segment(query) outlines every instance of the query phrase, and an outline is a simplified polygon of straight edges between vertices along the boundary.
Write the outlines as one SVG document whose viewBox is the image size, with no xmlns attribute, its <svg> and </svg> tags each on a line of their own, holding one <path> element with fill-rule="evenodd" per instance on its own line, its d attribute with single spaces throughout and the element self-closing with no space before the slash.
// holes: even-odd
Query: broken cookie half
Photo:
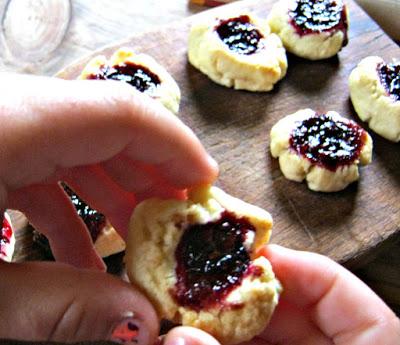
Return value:
<svg viewBox="0 0 400 345">
<path fill-rule="evenodd" d="M 160 317 L 182 325 L 197 327 L 213 335 L 223 344 L 235 344 L 249 340 L 261 332 L 269 321 L 278 300 L 281 287 L 272 270 L 270 263 L 265 257 L 257 255 L 258 250 L 268 242 L 271 233 L 272 221 L 270 214 L 262 209 L 235 198 L 215 187 L 204 186 L 190 191 L 188 200 L 174 200 L 150 199 L 143 202 L 136 207 L 131 220 L 125 259 L 128 275 L 131 281 L 142 289 L 154 304 Z"/>
</svg>

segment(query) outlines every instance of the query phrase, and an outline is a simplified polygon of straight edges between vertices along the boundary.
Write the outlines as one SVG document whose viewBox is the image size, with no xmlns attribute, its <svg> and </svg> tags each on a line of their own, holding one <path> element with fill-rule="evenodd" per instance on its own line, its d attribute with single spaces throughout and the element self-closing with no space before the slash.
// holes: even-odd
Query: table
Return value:
<svg viewBox="0 0 400 345">
<path fill-rule="evenodd" d="M 8 2 L 3 0 L 0 4 L 0 13 L 4 17 L 2 21 L 3 25 L 0 35 L 0 70 L 7 71 L 29 73 L 40 75 L 52 75 L 62 68 L 77 59 L 108 44 L 114 43 L 125 38 L 194 14 L 203 10 L 200 6 L 188 4 L 187 0 L 162 1 L 150 0 L 135 2 L 134 7 L 131 0 L 108 1 L 104 0 L 91 1 L 77 0 L 66 1 L 56 0 L 50 1 L 21 0 Z M 377 249 L 375 259 L 361 267 L 351 267 L 354 271 L 358 275 L 378 293 L 400 316 L 400 238 L 394 243 Z M 26 20 L 26 25 L 16 27 L 13 20 L 14 16 L 18 16 L 19 20 Z M 50 10 L 53 16 L 47 16 Z M 15 56 L 19 57 L 18 61 Z"/>
</svg>

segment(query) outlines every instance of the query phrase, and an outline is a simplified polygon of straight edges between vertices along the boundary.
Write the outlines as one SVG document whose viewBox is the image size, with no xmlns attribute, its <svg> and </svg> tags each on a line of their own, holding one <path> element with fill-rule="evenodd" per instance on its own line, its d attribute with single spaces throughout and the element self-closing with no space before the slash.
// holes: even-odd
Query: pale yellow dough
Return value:
<svg viewBox="0 0 400 345">
<path fill-rule="evenodd" d="M 277 122 L 271 129 L 270 142 L 270 147 L 272 156 L 279 159 L 280 168 L 284 176 L 290 180 L 301 182 L 305 179 L 309 188 L 314 191 L 327 192 L 331 192 L 340 191 L 359 178 L 358 164 L 366 165 L 370 163 L 372 159 L 372 140 L 368 133 L 366 133 L 366 140 L 361 150 L 359 158 L 354 161 L 353 164 L 345 165 L 333 171 L 327 169 L 321 166 L 316 165 L 290 148 L 289 140 L 292 132 L 296 127 L 298 123 L 306 119 L 315 115 L 315 111 L 310 109 L 302 109 L 293 114 L 287 116 Z M 331 111 L 326 113 L 335 119 L 343 121 L 348 121 L 335 112 Z"/>
<path fill-rule="evenodd" d="M 152 92 L 144 92 L 161 103 L 169 110 L 176 114 L 178 113 L 181 94 L 178 85 L 169 73 L 157 62 L 150 56 L 145 54 L 136 54 L 132 49 L 126 48 L 120 48 L 113 54 L 109 60 L 104 56 L 100 55 L 93 58 L 85 67 L 78 78 L 81 79 L 86 79 L 92 75 L 97 73 L 102 66 L 111 66 L 120 65 L 129 62 L 148 68 L 150 71 L 158 76 L 161 82 Z"/>
<path fill-rule="evenodd" d="M 131 281 L 142 289 L 154 304 L 160 317 L 177 323 L 202 329 L 216 337 L 223 344 L 235 344 L 250 340 L 265 328 L 277 303 L 281 287 L 273 272 L 269 261 L 264 257 L 255 257 L 256 249 L 269 241 L 272 224 L 272 219 L 269 213 L 264 210 L 228 195 L 219 188 L 206 186 L 190 191 L 188 201 L 152 199 L 143 202 L 137 206 L 131 219 L 125 260 L 128 275 Z M 259 267 L 262 273 L 258 275 L 251 274 L 245 277 L 240 285 L 227 295 L 226 302 L 236 307 L 218 305 L 199 311 L 177 304 L 173 294 L 177 279 L 175 271 L 176 265 L 175 250 L 186 227 L 193 224 L 203 224 L 218 219 L 225 209 L 241 217 L 246 217 L 256 230 L 255 236 L 249 236 L 244 243 L 249 252 L 253 265 Z"/>
<path fill-rule="evenodd" d="M 377 56 L 371 56 L 362 60 L 354 70 L 350 73 L 349 82 L 350 96 L 354 107 L 361 120 L 368 122 L 370 128 L 375 132 L 385 138 L 394 142 L 400 142 L 400 101 L 396 101 L 388 95 L 380 80 L 377 68 L 381 64 L 385 63 L 383 59 Z"/>
<path fill-rule="evenodd" d="M 300 57 L 312 60 L 319 60 L 329 58 L 337 54 L 342 49 L 345 38 L 344 34 L 341 30 L 337 30 L 334 32 L 318 32 L 310 34 L 300 35 L 296 32 L 295 28 L 290 23 L 289 9 L 296 7 L 296 0 L 280 0 L 273 6 L 268 18 L 268 22 L 271 28 L 271 31 L 279 35 L 286 50 Z M 347 22 L 349 22 L 348 14 L 346 5 L 346 10 Z"/>
<path fill-rule="evenodd" d="M 278 36 L 270 33 L 270 29 L 266 23 L 248 13 L 228 13 L 223 16 L 216 17 L 212 17 L 207 20 L 203 19 L 192 25 L 189 37 L 188 50 L 188 58 L 190 63 L 215 82 L 223 86 L 252 91 L 269 91 L 273 89 L 275 83 L 276 83 L 285 76 L 287 69 L 287 60 L 286 53 Z M 249 55 L 240 54 L 232 51 L 219 37 L 215 29 L 222 20 L 238 17 L 242 15 L 248 16 L 251 23 L 261 32 L 264 37 L 262 39 L 264 46 L 254 53 Z"/>
<path fill-rule="evenodd" d="M 94 243 L 95 251 L 102 257 L 107 257 L 114 254 L 121 252 L 125 249 L 126 245 L 124 240 L 120 236 L 111 224 L 107 221 L 106 226 L 102 229 Z"/>
</svg>

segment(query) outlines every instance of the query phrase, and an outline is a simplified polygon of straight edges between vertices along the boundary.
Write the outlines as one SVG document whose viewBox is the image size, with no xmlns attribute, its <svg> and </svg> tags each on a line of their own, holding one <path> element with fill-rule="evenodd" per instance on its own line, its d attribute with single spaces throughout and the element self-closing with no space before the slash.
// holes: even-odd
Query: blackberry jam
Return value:
<svg viewBox="0 0 400 345">
<path fill-rule="evenodd" d="M 347 45 L 347 30 L 348 26 L 345 6 L 341 0 L 297 0 L 295 6 L 289 10 L 289 15 L 291 19 L 291 22 L 299 35 L 337 30 L 341 30 L 344 34 L 345 38 L 343 45 Z"/>
<path fill-rule="evenodd" d="M 393 63 L 391 64 L 382 64 L 378 66 L 378 71 L 381 82 L 388 94 L 396 101 L 400 101 L 400 63 Z"/>
<path fill-rule="evenodd" d="M 324 167 L 334 172 L 338 167 L 351 164 L 359 157 L 362 148 L 365 142 L 366 136 L 365 132 L 359 125 L 352 121 L 348 120 L 337 120 L 326 114 L 317 115 L 300 122 L 292 132 L 289 142 L 291 149 L 303 156 L 313 163 Z"/>
<path fill-rule="evenodd" d="M 62 186 L 72 202 L 78 214 L 82 219 L 87 227 L 90 233 L 93 242 L 95 242 L 104 226 L 106 225 L 106 219 L 104 215 L 93 209 L 88 205 L 70 188 L 64 183 L 62 183 Z"/>
<path fill-rule="evenodd" d="M 136 64 L 129 62 L 127 62 L 122 64 L 113 66 L 102 66 L 98 73 L 90 75 L 87 79 L 108 80 L 113 80 L 122 81 L 127 83 L 136 88 L 138 91 L 143 92 L 151 93 L 160 85 L 161 81 L 159 77 L 148 69 L 147 67 Z"/>
<path fill-rule="evenodd" d="M 216 32 L 218 33 L 220 39 L 228 46 L 230 50 L 239 54 L 248 55 L 255 53 L 262 47 L 261 40 L 264 37 L 258 29 L 254 25 L 250 23 L 250 19 L 246 14 L 238 17 L 226 20 L 222 20 L 216 28 Z"/>
<path fill-rule="evenodd" d="M 218 220 L 204 224 L 192 225 L 186 228 L 178 245 L 175 254 L 177 264 L 176 271 L 177 279 L 175 295 L 178 304 L 196 310 L 206 309 L 223 302 L 228 293 L 238 286 L 246 275 L 251 273 L 250 258 L 248 250 L 244 246 L 246 235 L 249 231 L 255 232 L 255 229 L 245 217 L 239 218 L 232 213 L 224 211 Z"/>
</svg>

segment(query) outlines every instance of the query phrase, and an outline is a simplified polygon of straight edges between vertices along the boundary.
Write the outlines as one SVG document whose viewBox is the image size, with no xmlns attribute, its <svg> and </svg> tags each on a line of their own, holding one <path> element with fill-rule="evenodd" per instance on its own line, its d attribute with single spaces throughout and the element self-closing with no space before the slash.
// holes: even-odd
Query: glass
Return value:
<svg viewBox="0 0 400 345">
<path fill-rule="evenodd" d="M 70 0 L 9 0 L 1 2 L 0 9 L 1 20 L 0 43 L 0 53 L 2 64 L 1 69 L 23 72 L 29 72 L 37 69 L 39 65 L 49 61 L 55 57 L 54 53 L 62 42 L 68 30 L 71 17 L 71 5 Z"/>
</svg>

